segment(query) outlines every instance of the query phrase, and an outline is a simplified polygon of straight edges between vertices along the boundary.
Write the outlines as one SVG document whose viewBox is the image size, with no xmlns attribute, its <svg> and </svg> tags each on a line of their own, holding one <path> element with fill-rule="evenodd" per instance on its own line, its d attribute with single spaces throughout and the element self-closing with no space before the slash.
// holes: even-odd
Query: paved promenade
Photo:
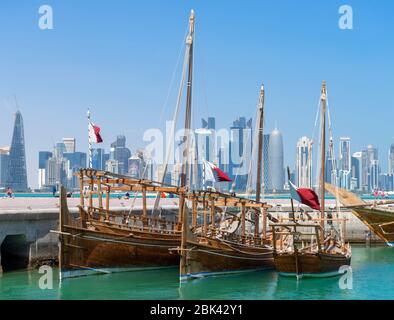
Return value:
<svg viewBox="0 0 394 320">
<path fill-rule="evenodd" d="M 29 210 L 52 209 L 59 208 L 59 198 L 33 198 L 0 198 L 0 213 L 9 210 L 23 210 L 27 209 Z M 132 205 L 138 207 L 142 206 L 142 202 L 141 198 L 137 198 L 135 202 L 133 198 L 127 200 L 123 199 L 111 198 L 110 205 L 117 208 L 124 207 L 129 209 Z M 278 206 L 288 209 L 290 206 L 290 199 L 268 199 L 267 202 L 274 207 Z M 178 204 L 178 199 L 174 198 L 165 198 L 161 200 L 161 204 L 170 206 Z M 68 198 L 68 204 L 69 208 L 76 208 L 79 204 L 79 198 Z M 328 207 L 335 206 L 335 200 L 328 200 L 327 203 Z M 153 206 L 155 198 L 148 198 L 148 206 Z M 97 206 L 97 199 L 94 199 L 94 202 Z"/>
</svg>

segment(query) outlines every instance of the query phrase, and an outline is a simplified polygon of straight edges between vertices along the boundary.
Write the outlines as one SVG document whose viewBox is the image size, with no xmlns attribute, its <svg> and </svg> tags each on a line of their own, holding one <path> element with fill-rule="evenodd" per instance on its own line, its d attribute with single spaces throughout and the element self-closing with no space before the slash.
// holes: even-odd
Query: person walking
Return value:
<svg viewBox="0 0 394 320">
<path fill-rule="evenodd" d="M 6 194 L 8 196 L 6 197 L 13 198 L 13 191 L 11 187 L 8 187 L 7 190 Z"/>
</svg>

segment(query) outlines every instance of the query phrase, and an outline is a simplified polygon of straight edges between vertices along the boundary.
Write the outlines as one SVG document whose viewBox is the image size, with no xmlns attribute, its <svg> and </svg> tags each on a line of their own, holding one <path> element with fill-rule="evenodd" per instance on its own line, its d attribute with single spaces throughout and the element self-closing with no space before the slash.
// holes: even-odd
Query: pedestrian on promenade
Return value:
<svg viewBox="0 0 394 320">
<path fill-rule="evenodd" d="M 13 191 L 11 187 L 8 187 L 6 194 L 8 196 L 6 197 L 13 198 Z"/>
<path fill-rule="evenodd" d="M 53 197 L 55 197 L 56 193 L 56 186 L 53 186 L 52 189 Z"/>
</svg>

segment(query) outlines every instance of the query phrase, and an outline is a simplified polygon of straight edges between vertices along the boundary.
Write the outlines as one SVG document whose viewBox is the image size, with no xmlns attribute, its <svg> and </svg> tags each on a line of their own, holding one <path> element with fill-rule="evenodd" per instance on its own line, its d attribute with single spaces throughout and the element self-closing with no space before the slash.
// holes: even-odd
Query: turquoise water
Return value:
<svg viewBox="0 0 394 320">
<path fill-rule="evenodd" d="M 144 271 L 93 276 L 64 280 L 60 286 L 56 270 L 54 271 L 53 290 L 40 290 L 38 284 L 40 275 L 38 271 L 5 273 L 0 280 L 0 299 L 136 299 L 148 300 L 163 299 L 289 299 L 394 299 L 394 248 L 382 247 L 353 247 L 352 273 L 353 277 L 353 289 L 342 290 L 339 286 L 339 277 L 320 279 L 301 279 L 297 283 L 297 279 L 280 277 L 273 271 L 254 272 L 240 275 L 222 276 L 195 280 L 179 285 L 177 268 L 155 271 Z"/>
</svg>

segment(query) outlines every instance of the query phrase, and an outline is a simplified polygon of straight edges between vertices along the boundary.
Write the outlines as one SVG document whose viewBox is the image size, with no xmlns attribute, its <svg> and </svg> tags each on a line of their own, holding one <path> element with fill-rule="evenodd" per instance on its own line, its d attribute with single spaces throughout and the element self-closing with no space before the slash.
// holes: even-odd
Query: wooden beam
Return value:
<svg viewBox="0 0 394 320">
<path fill-rule="evenodd" d="M 144 187 L 142 191 L 142 195 L 143 209 L 143 216 L 146 217 L 147 217 L 147 197 L 146 188 Z"/>
<path fill-rule="evenodd" d="M 93 178 L 92 179 L 91 177 L 89 186 L 91 193 L 90 191 L 89 198 L 89 208 L 88 212 L 91 213 L 91 209 L 93 206 L 93 194 L 92 192 L 94 187 Z"/>
<path fill-rule="evenodd" d="M 246 229 L 246 220 L 245 222 L 246 216 L 246 207 L 244 206 L 242 206 L 241 211 L 241 234 L 243 243 L 245 241 Z"/>
<path fill-rule="evenodd" d="M 262 230 L 263 235 L 263 239 L 266 239 L 267 237 L 267 209 L 265 208 L 261 209 L 263 210 L 263 232 Z"/>
<path fill-rule="evenodd" d="M 79 180 L 80 186 L 80 206 L 84 207 L 84 197 L 83 190 L 84 186 L 83 175 L 82 171 L 80 171 L 79 178 L 80 182 Z"/>
<path fill-rule="evenodd" d="M 192 227 L 195 227 L 197 224 L 197 207 L 198 203 L 194 198 L 192 201 Z"/>
<path fill-rule="evenodd" d="M 99 207 L 101 209 L 103 208 L 102 193 L 101 182 L 100 178 L 97 182 L 98 191 L 98 195 Z"/>
<path fill-rule="evenodd" d="M 106 191 L 106 219 L 108 222 L 109 218 L 110 202 L 110 190 L 111 190 L 109 186 Z"/>
<path fill-rule="evenodd" d="M 211 199 L 210 202 L 210 208 L 211 224 L 213 228 L 215 225 L 215 203 L 214 199 Z"/>
</svg>

